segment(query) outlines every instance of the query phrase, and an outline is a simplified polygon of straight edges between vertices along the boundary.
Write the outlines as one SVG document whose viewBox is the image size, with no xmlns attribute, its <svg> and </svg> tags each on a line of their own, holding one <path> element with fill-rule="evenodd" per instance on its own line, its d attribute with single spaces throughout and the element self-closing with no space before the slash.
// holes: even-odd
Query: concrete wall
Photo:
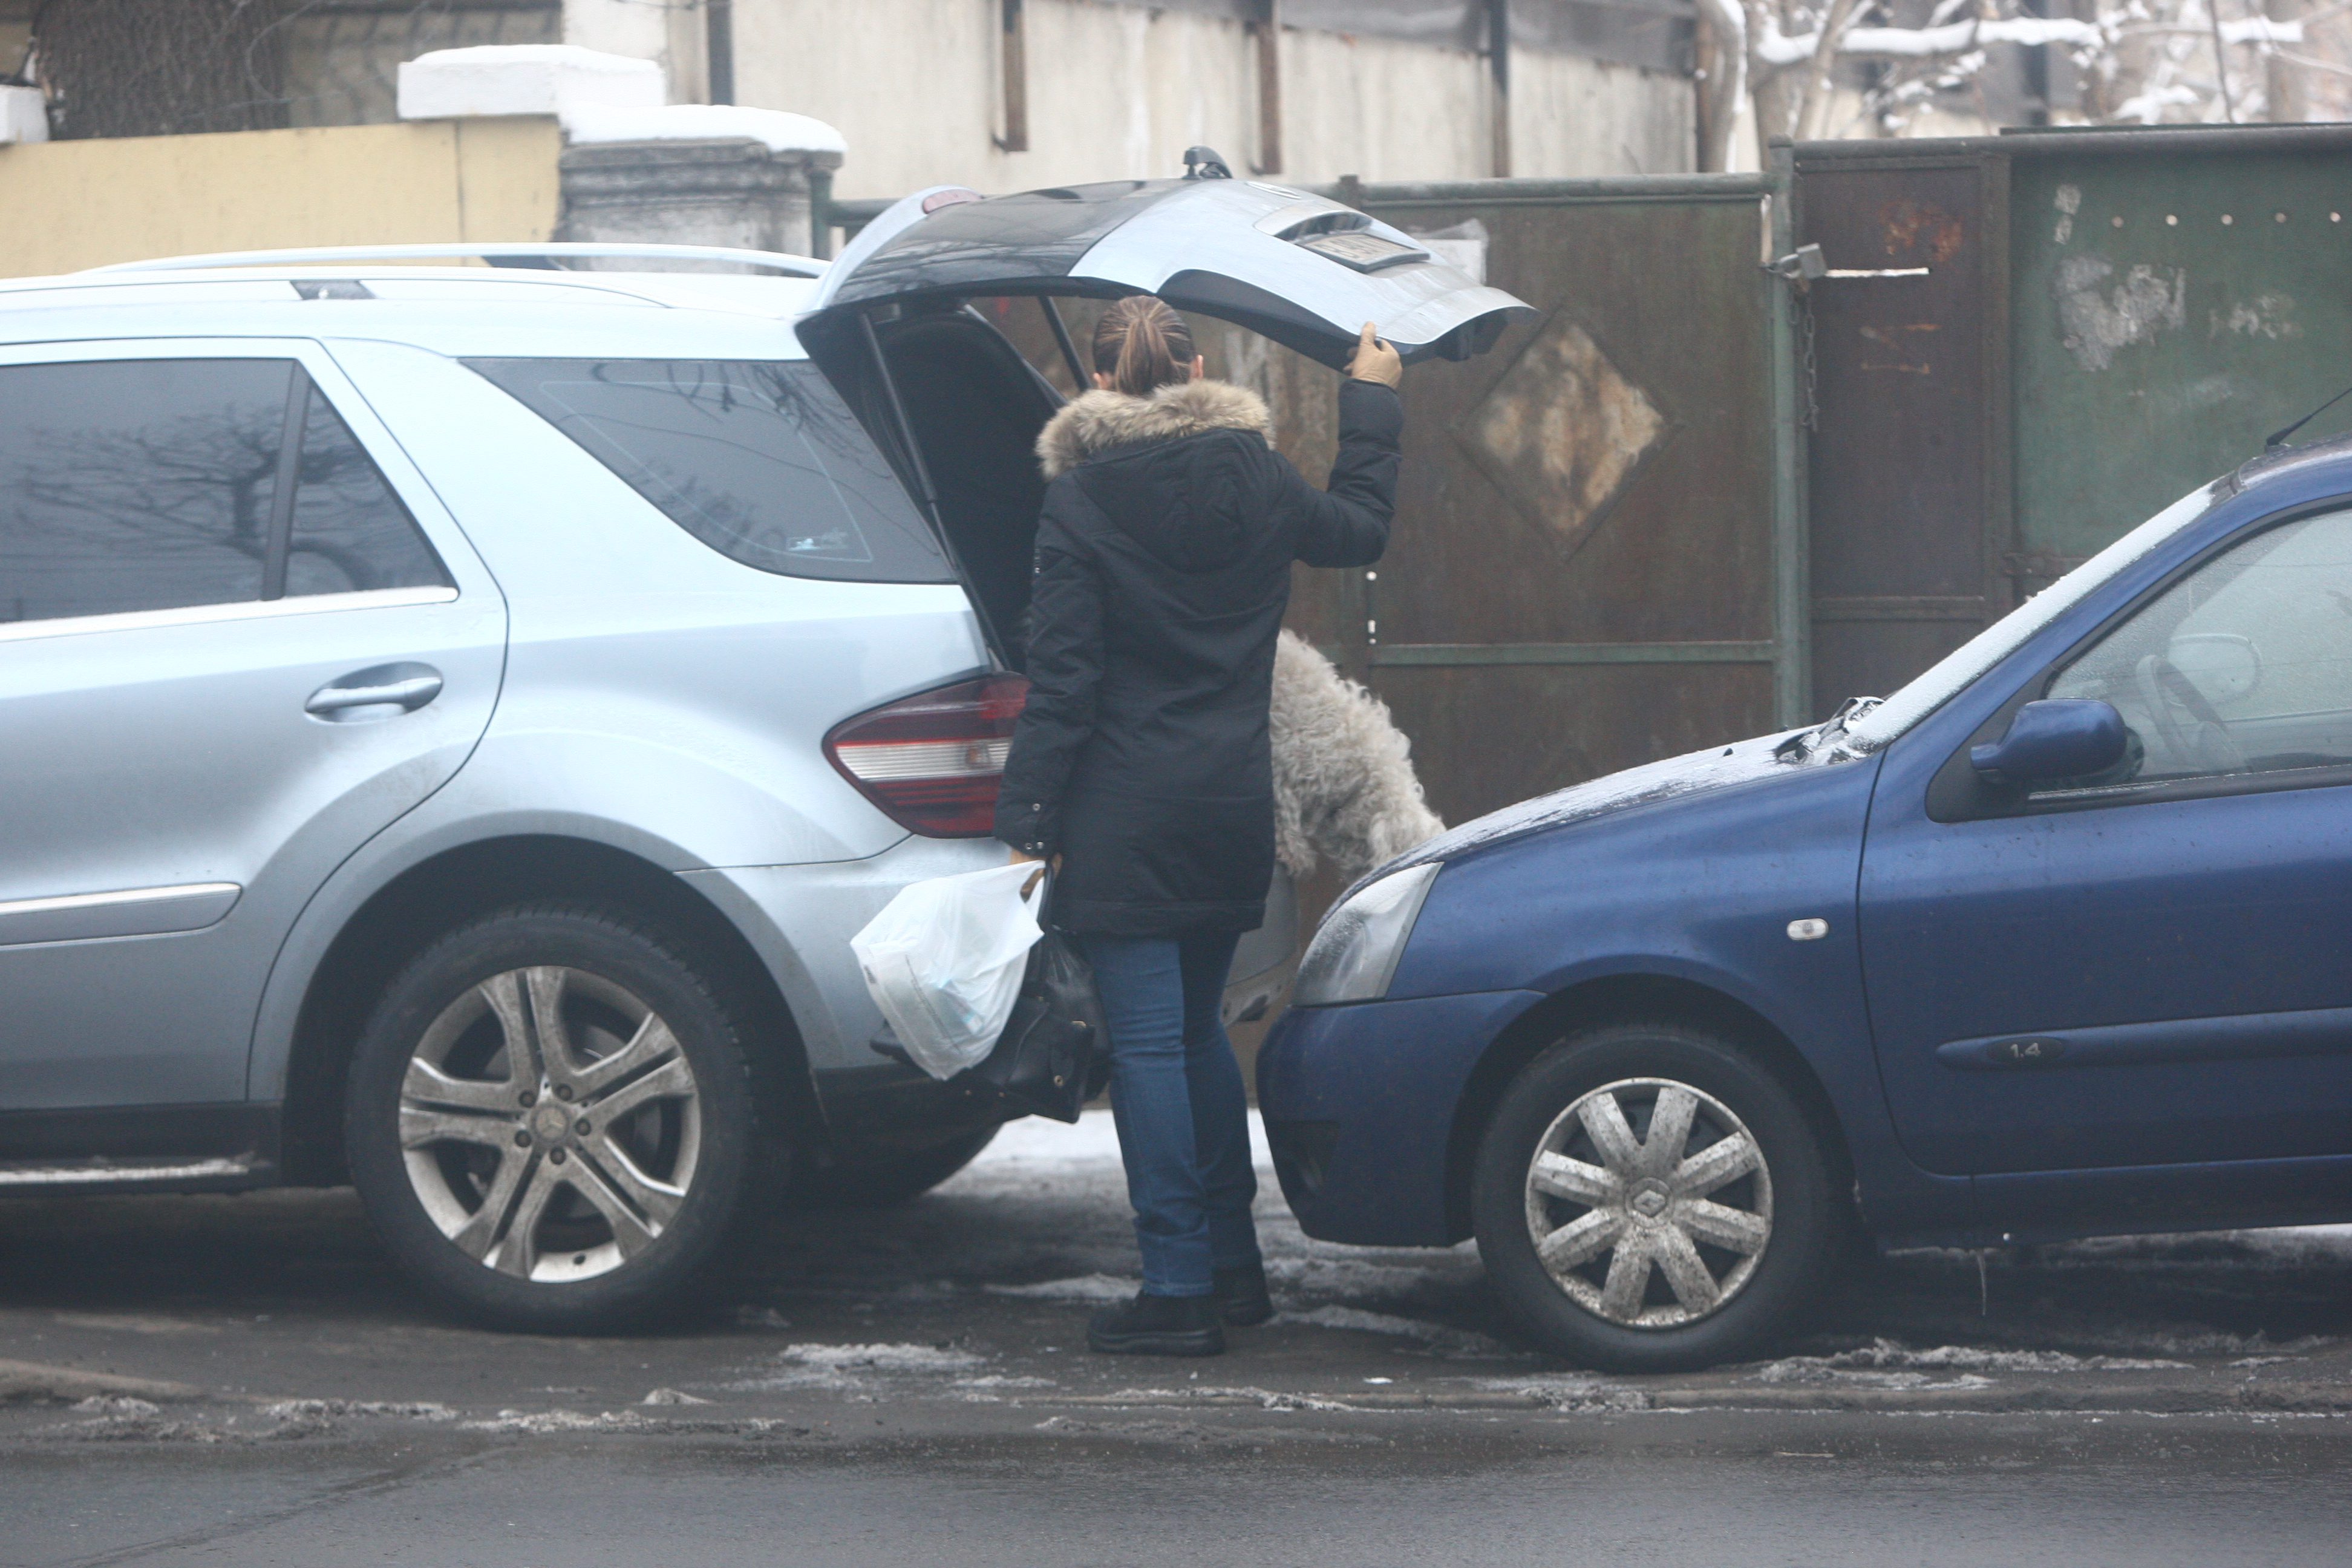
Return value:
<svg viewBox="0 0 2352 1568">
<path fill-rule="evenodd" d="M 891 195 L 949 181 L 992 193 L 1060 183 L 1179 174 L 1183 148 L 1203 142 L 1223 153 L 1242 174 L 1260 154 L 1256 44 L 1241 23 L 1200 13 L 1066 0 L 1026 0 L 1030 151 L 1007 153 L 994 144 L 1005 127 L 995 0 L 733 0 L 737 100 L 810 114 L 841 128 L 850 147 L 835 192 L 845 196 Z M 1281 47 L 1285 182 L 1313 184 L 1352 174 L 1374 180 L 1476 177 L 1492 174 L 1491 86 L 1482 56 L 1387 38 L 1285 28 Z M 1679 77 L 1524 47 L 1513 53 L 1513 174 L 1557 176 L 1686 171 L 1695 159 L 1692 84 Z"/>
<path fill-rule="evenodd" d="M 268 247 L 444 240 L 544 240 L 558 222 L 560 133 L 553 118 L 520 118 L 68 142 L 0 148 L 0 276 L 41 275 L 158 256 Z"/>
<path fill-rule="evenodd" d="M 708 102 L 707 18 L 700 0 L 563 0 L 561 30 L 562 42 L 631 58 L 660 61 L 666 69 L 671 103 Z M 836 0 L 835 9 L 851 13 L 863 8 L 868 0 Z"/>
</svg>

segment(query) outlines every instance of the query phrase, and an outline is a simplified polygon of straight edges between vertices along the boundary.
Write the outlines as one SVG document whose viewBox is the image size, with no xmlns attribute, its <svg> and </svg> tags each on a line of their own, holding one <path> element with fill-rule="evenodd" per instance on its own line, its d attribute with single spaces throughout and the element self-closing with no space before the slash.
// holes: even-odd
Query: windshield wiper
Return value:
<svg viewBox="0 0 2352 1568">
<path fill-rule="evenodd" d="M 1885 699 L 1873 696 L 1850 698 L 1827 720 L 1816 727 L 1790 736 L 1774 748 L 1774 757 L 1780 762 L 1801 762 L 1819 752 L 1831 743 L 1833 737 L 1844 735 L 1851 722 L 1857 721 L 1881 704 Z"/>
</svg>

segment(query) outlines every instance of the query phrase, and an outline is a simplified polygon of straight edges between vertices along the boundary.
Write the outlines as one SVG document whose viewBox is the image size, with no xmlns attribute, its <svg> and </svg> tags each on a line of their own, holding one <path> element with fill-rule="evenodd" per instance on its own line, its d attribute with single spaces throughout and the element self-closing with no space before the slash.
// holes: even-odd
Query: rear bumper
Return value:
<svg viewBox="0 0 2352 1568">
<path fill-rule="evenodd" d="M 1259 1102 L 1285 1196 L 1307 1236 L 1359 1245 L 1442 1246 L 1460 1240 L 1446 1213 L 1447 1161 L 1455 1112 L 1473 1069 L 1497 1035 L 1543 997 L 1538 992 L 1511 991 L 1291 1010 L 1276 1024 L 1258 1056 Z"/>
</svg>

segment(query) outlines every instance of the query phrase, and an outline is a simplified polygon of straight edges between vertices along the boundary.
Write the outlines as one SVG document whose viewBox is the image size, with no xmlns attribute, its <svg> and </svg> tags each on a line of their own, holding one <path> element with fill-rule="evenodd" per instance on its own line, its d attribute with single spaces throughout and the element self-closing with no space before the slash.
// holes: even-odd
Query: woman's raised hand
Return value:
<svg viewBox="0 0 2352 1568">
<path fill-rule="evenodd" d="M 1401 358 L 1394 348 L 1378 337 L 1375 323 L 1368 321 L 1363 326 L 1359 342 L 1347 367 L 1347 374 L 1351 378 L 1376 382 L 1392 388 L 1397 387 L 1401 380 L 1402 367 Z"/>
</svg>

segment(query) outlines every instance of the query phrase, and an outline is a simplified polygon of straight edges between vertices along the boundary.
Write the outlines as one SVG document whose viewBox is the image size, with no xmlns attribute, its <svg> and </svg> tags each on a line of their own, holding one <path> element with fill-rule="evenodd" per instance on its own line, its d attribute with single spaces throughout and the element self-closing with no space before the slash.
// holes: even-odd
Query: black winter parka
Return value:
<svg viewBox="0 0 2352 1568">
<path fill-rule="evenodd" d="M 1294 561 L 1331 567 L 1370 564 L 1382 554 L 1395 502 L 1402 411 L 1395 391 L 1374 382 L 1347 380 L 1339 395 L 1339 448 L 1327 490 L 1317 490 L 1269 443 L 1265 405 L 1248 390 L 1208 380 L 1162 387 L 1147 398 L 1092 391 L 1063 408 L 1041 435 L 1037 447 L 1049 483 L 1037 538 L 1026 673 L 1033 683 L 1011 745 L 994 817 L 997 837 L 1031 855 L 1066 858 L 1055 897 L 1055 923 L 1077 931 L 1140 937 L 1260 926 L 1275 863 L 1268 715 L 1272 667 Z"/>
</svg>

